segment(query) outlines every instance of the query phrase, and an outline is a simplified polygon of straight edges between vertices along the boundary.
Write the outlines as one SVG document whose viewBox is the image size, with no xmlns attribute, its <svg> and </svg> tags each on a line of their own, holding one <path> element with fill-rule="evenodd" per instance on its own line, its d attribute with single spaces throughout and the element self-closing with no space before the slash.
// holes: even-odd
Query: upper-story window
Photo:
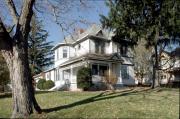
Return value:
<svg viewBox="0 0 180 119">
<path fill-rule="evenodd" d="M 67 48 L 63 48 L 63 58 L 67 58 Z"/>
<path fill-rule="evenodd" d="M 81 45 L 79 43 L 78 45 L 78 50 L 82 49 L 81 48 Z"/>
<path fill-rule="evenodd" d="M 105 52 L 105 42 L 95 41 L 95 53 L 97 53 L 104 54 Z"/>
<path fill-rule="evenodd" d="M 127 46 L 119 46 L 119 50 L 122 56 L 126 56 L 127 54 Z"/>
</svg>

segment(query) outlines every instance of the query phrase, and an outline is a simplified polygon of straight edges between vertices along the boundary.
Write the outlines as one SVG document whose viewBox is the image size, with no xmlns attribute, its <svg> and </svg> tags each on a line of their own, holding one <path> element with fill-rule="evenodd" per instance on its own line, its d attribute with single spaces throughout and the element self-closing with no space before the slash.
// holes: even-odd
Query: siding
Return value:
<svg viewBox="0 0 180 119">
<path fill-rule="evenodd" d="M 78 56 L 79 56 L 89 53 L 90 48 L 89 47 L 89 39 L 86 40 L 74 46 L 75 50 L 75 55 Z"/>
<path fill-rule="evenodd" d="M 57 67 L 64 62 L 68 60 L 69 60 L 69 58 L 74 56 L 75 52 L 74 54 L 74 48 L 73 48 L 70 46 L 61 46 L 55 50 L 55 67 Z M 63 58 L 63 48 L 66 48 L 67 50 L 67 58 Z"/>
</svg>

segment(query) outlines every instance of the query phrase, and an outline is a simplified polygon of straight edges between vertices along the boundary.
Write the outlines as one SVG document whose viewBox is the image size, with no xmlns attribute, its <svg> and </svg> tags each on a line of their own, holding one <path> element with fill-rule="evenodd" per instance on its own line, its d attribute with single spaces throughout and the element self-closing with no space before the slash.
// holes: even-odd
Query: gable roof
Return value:
<svg viewBox="0 0 180 119">
<path fill-rule="evenodd" d="M 180 57 L 180 47 L 177 47 L 177 48 L 170 52 L 167 51 L 163 51 L 162 53 L 167 56 L 172 57 Z"/>
<path fill-rule="evenodd" d="M 68 44 L 66 45 L 73 45 L 78 43 L 81 42 L 81 41 L 86 39 L 90 37 L 93 38 L 91 37 L 96 37 L 100 39 L 109 40 L 110 40 L 112 35 L 113 35 L 112 32 L 111 32 L 108 30 L 104 29 L 99 25 L 93 24 L 95 25 L 93 25 L 82 33 L 80 34 L 76 33 L 71 35 L 69 35 L 66 37 L 65 38 L 62 42 L 62 43 L 57 44 L 56 46 L 51 49 L 54 50 L 60 46 L 62 46 L 62 44 L 64 45 Z"/>
<path fill-rule="evenodd" d="M 176 49 L 171 52 L 171 56 L 180 57 L 180 47 L 177 47 Z"/>
</svg>

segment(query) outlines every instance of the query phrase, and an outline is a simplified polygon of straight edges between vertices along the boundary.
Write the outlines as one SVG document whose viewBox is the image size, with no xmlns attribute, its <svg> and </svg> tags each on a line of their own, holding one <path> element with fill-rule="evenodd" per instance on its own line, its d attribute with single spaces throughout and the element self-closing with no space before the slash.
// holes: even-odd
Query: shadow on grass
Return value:
<svg viewBox="0 0 180 119">
<path fill-rule="evenodd" d="M 81 105 L 90 103 L 103 100 L 115 98 L 117 97 L 131 95 L 139 92 L 143 92 L 149 90 L 149 89 L 142 90 L 138 91 L 133 89 L 128 89 L 130 90 L 126 90 L 118 92 L 113 92 L 108 94 L 104 94 L 107 92 L 103 92 L 95 96 L 85 99 L 69 104 L 61 106 L 53 107 L 54 108 L 43 109 L 42 111 L 46 113 L 50 113 L 51 112 L 60 110 L 70 108 Z"/>
<path fill-rule="evenodd" d="M 11 98 L 12 97 L 12 93 L 10 92 L 6 92 L 4 93 L 0 93 L 0 99 L 3 98 Z M 55 91 L 36 91 L 35 94 L 38 94 L 51 93 Z"/>
</svg>

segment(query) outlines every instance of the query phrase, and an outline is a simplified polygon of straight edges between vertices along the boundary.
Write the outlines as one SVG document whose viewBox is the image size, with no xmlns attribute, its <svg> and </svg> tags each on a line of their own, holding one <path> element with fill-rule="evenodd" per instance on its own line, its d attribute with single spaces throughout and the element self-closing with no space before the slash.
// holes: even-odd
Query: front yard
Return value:
<svg viewBox="0 0 180 119">
<path fill-rule="evenodd" d="M 39 118 L 151 118 L 155 118 L 155 119 L 159 118 L 163 119 L 167 118 L 172 119 L 179 119 L 179 89 L 174 89 L 160 88 L 152 90 L 148 90 L 143 88 L 136 88 L 134 89 L 125 89 L 114 92 L 107 92 L 109 91 L 103 92 L 48 92 L 50 93 L 37 94 L 36 97 L 39 103 L 44 110 L 43 114 L 33 114 L 32 117 Z M 11 116 L 12 108 L 12 98 L 0 98 L 0 118 L 6 118 Z"/>
</svg>

